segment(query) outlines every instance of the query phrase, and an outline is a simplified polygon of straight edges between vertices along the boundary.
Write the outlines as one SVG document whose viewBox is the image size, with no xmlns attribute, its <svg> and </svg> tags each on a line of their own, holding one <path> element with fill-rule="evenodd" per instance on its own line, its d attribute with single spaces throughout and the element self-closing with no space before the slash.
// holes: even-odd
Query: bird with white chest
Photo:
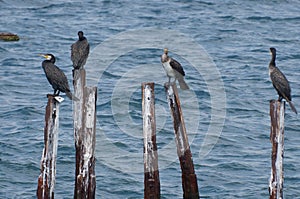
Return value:
<svg viewBox="0 0 300 199">
<path fill-rule="evenodd" d="M 169 84 L 171 80 L 171 78 L 174 78 L 174 84 L 176 80 L 178 80 L 180 88 L 183 90 L 185 90 L 189 89 L 189 87 L 186 83 L 184 79 L 185 73 L 180 63 L 174 59 L 168 56 L 168 49 L 166 48 L 165 47 L 164 52 L 161 57 L 161 61 L 164 69 L 169 79 Z"/>
</svg>

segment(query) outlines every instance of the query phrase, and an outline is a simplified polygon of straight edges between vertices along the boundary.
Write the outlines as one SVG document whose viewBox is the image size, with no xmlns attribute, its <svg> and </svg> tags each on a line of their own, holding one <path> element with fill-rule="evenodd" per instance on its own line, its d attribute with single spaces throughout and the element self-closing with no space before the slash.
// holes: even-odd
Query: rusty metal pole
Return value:
<svg viewBox="0 0 300 199">
<path fill-rule="evenodd" d="M 156 141 L 156 133 L 155 112 L 155 108 L 154 87 L 154 83 L 142 83 L 142 104 L 143 126 L 144 148 L 144 199 L 156 199 L 160 198 L 160 185 L 158 165 L 158 157 Z"/>
<path fill-rule="evenodd" d="M 283 197 L 283 183 L 284 179 L 283 174 L 283 166 L 284 144 L 284 127 L 285 105 L 285 101 L 280 102 L 280 101 L 275 100 L 271 100 L 270 103 L 271 131 L 270 129 L 270 140 L 272 145 L 271 164 L 271 174 L 269 184 L 269 191 L 270 199 L 282 199 Z"/>
<path fill-rule="evenodd" d="M 192 157 L 185 126 L 182 112 L 178 93 L 177 89 L 176 84 L 172 83 L 165 83 L 165 90 L 173 121 L 174 130 L 175 136 L 175 140 L 177 148 L 177 152 L 180 162 L 182 172 L 182 176 L 183 198 L 186 199 L 197 199 L 200 197 L 199 194 L 197 182 L 197 178 L 195 173 L 194 168 Z"/>
<path fill-rule="evenodd" d="M 97 91 L 97 87 L 85 87 L 86 83 L 86 74 L 84 69 L 77 69 L 73 71 L 73 76 L 74 94 L 80 101 L 74 101 L 74 134 L 76 154 L 75 184 L 74 193 L 74 199 L 90 199 L 95 198 L 96 183 L 95 168 L 95 148 L 96 136 L 95 138 L 96 130 L 96 111 Z"/>
<path fill-rule="evenodd" d="M 59 117 L 59 102 L 55 100 L 55 96 L 51 95 L 47 95 L 48 101 L 46 108 L 45 118 L 44 137 L 44 147 L 42 156 L 41 161 L 41 173 L 38 178 L 37 197 L 39 199 L 53 199 L 54 197 L 55 178 L 56 174 L 56 161 L 57 153 L 58 139 Z"/>
</svg>

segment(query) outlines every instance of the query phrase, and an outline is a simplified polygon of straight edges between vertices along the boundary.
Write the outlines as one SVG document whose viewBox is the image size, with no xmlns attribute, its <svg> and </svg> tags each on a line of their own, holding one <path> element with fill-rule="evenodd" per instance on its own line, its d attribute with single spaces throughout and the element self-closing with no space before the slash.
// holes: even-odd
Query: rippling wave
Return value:
<svg viewBox="0 0 300 199">
<path fill-rule="evenodd" d="M 91 51 L 108 39 L 124 31 L 152 28 L 178 31 L 203 47 L 216 65 L 225 87 L 226 98 L 219 100 L 226 103 L 226 118 L 220 137 L 216 137 L 217 142 L 207 156 L 200 158 L 200 151 L 211 122 L 212 104 L 211 90 L 207 84 L 204 74 L 200 74 L 195 67 L 206 66 L 206 62 L 192 63 L 173 49 L 169 49 L 173 57 L 182 63 L 191 91 L 185 92 L 179 90 L 199 187 L 201 198 L 268 198 L 268 181 L 270 173 L 270 163 L 271 145 L 269 139 L 270 124 L 269 117 L 269 100 L 278 97 L 268 77 L 269 47 L 273 46 L 278 49 L 278 59 L 277 64 L 285 73 L 291 83 L 293 100 L 296 107 L 300 106 L 299 60 L 300 54 L 299 1 L 242 1 L 236 0 L 220 1 L 152 1 L 148 2 L 128 1 L 119 2 L 107 1 L 32 1 L 0 1 L 1 19 L 0 23 L 1 31 L 17 33 L 22 40 L 15 42 L 0 42 L 0 134 L 0 198 L 36 198 L 35 194 L 43 145 L 44 114 L 47 101 L 46 94 L 54 92 L 44 76 L 41 66 L 42 59 L 36 54 L 43 53 L 53 53 L 57 58 L 57 64 L 66 74 L 72 85 L 72 66 L 70 58 L 70 46 L 77 38 L 77 30 L 83 30 L 91 45 Z M 173 129 L 163 85 L 167 79 L 160 62 L 160 56 L 164 47 L 170 47 L 174 43 L 180 43 L 179 38 L 174 37 L 163 43 L 160 49 L 135 49 L 116 58 L 99 77 L 97 82 L 98 90 L 97 115 L 97 150 L 96 177 L 97 183 L 96 198 L 143 198 L 143 147 L 140 86 L 143 81 L 155 81 L 157 128 L 157 138 L 162 198 L 182 198 L 181 172 L 175 146 Z M 70 198 L 73 194 L 75 162 L 75 153 L 72 126 L 72 102 L 66 98 L 61 107 L 60 128 L 57 167 L 57 182 L 55 190 L 55 198 Z M 300 177 L 297 168 L 300 168 L 299 157 L 299 121 L 287 105 L 286 116 L 284 174 L 284 194 L 286 198 L 298 198 L 300 194 L 298 184 Z M 103 67 L 103 63 L 99 62 L 96 67 Z M 191 50 L 179 48 L 183 52 Z"/>
</svg>

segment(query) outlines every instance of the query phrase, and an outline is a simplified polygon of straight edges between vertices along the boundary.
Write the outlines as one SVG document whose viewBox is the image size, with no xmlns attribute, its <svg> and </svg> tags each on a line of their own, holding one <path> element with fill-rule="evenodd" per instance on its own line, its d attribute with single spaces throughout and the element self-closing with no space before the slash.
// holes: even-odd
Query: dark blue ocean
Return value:
<svg viewBox="0 0 300 199">
<path fill-rule="evenodd" d="M 57 59 L 56 64 L 65 72 L 72 88 L 72 63 L 70 59 L 70 45 L 77 40 L 77 31 L 82 30 L 89 41 L 91 48 L 90 56 L 86 66 L 88 85 L 98 86 L 97 115 L 96 180 L 96 198 L 110 199 L 129 198 L 143 198 L 144 183 L 143 160 L 143 140 L 141 107 L 141 82 L 155 82 L 157 137 L 161 191 L 162 198 L 182 198 L 181 171 L 177 156 L 171 117 L 167 103 L 163 84 L 168 80 L 160 62 L 160 57 L 165 47 L 169 47 L 170 55 L 181 63 L 186 73 L 185 78 L 191 89 L 187 91 L 179 90 L 183 113 L 191 147 L 201 198 L 254 198 L 268 198 L 268 191 L 271 163 L 269 100 L 277 98 L 277 94 L 273 87 L 268 74 L 268 64 L 270 60 L 269 47 L 277 48 L 277 65 L 286 74 L 292 89 L 292 97 L 296 108 L 300 111 L 300 47 L 300 2 L 295 0 L 272 0 L 255 1 L 251 0 L 199 1 L 93 1 L 63 0 L 53 1 L 42 1 L 0 0 L 0 32 L 12 32 L 20 35 L 20 42 L 0 42 L 0 198 L 36 198 L 37 179 L 40 173 L 40 163 L 43 147 L 44 114 L 47 101 L 46 95 L 53 92 L 42 70 L 40 53 L 53 53 Z M 72 198 L 74 189 L 75 156 L 72 115 L 72 102 L 63 94 L 65 100 L 61 103 L 55 198 Z M 285 122 L 284 179 L 284 198 L 300 198 L 300 152 L 299 119 L 287 104 Z"/>
</svg>

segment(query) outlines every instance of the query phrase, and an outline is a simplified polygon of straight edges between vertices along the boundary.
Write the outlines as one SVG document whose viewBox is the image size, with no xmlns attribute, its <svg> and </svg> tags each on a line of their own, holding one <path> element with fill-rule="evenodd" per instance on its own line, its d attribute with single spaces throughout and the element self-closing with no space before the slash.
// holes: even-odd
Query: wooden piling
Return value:
<svg viewBox="0 0 300 199">
<path fill-rule="evenodd" d="M 282 199 L 283 197 L 283 180 L 284 182 L 283 173 L 283 166 L 284 144 L 284 127 L 285 105 L 285 101 L 280 102 L 280 101 L 275 100 L 271 100 L 270 103 L 271 131 L 270 129 L 270 140 L 272 145 L 271 164 L 271 174 L 269 184 L 269 191 L 270 199 Z"/>
<path fill-rule="evenodd" d="M 195 173 L 194 168 L 192 157 L 185 126 L 182 112 L 178 93 L 177 89 L 176 84 L 172 83 L 165 83 L 165 90 L 173 121 L 175 140 L 177 148 L 177 152 L 180 162 L 182 173 L 182 177 L 183 199 L 197 199 L 200 197 L 199 194 L 197 182 L 197 178 Z"/>
<path fill-rule="evenodd" d="M 73 70 L 73 76 L 74 94 L 80 101 L 73 101 L 74 105 L 74 111 L 73 109 L 74 119 L 74 134 L 76 154 L 75 184 L 74 193 L 74 199 L 91 199 L 95 198 L 96 179 L 95 172 L 95 148 L 96 136 L 95 138 L 96 130 L 96 111 L 97 91 L 97 87 L 86 87 L 85 73 L 84 69 Z"/>
<path fill-rule="evenodd" d="M 46 108 L 45 118 L 44 137 L 44 147 L 42 156 L 41 161 L 41 173 L 38 178 L 37 197 L 39 199 L 53 199 L 54 197 L 55 178 L 56 172 L 56 160 L 57 154 L 58 138 L 59 116 L 59 102 L 56 101 L 53 95 L 47 95 L 48 101 Z"/>
<path fill-rule="evenodd" d="M 144 199 L 156 199 L 160 198 L 160 185 L 158 165 L 158 157 L 156 141 L 156 133 L 155 112 L 155 108 L 154 87 L 154 83 L 142 83 L 142 104 L 143 126 L 144 148 Z"/>
</svg>

